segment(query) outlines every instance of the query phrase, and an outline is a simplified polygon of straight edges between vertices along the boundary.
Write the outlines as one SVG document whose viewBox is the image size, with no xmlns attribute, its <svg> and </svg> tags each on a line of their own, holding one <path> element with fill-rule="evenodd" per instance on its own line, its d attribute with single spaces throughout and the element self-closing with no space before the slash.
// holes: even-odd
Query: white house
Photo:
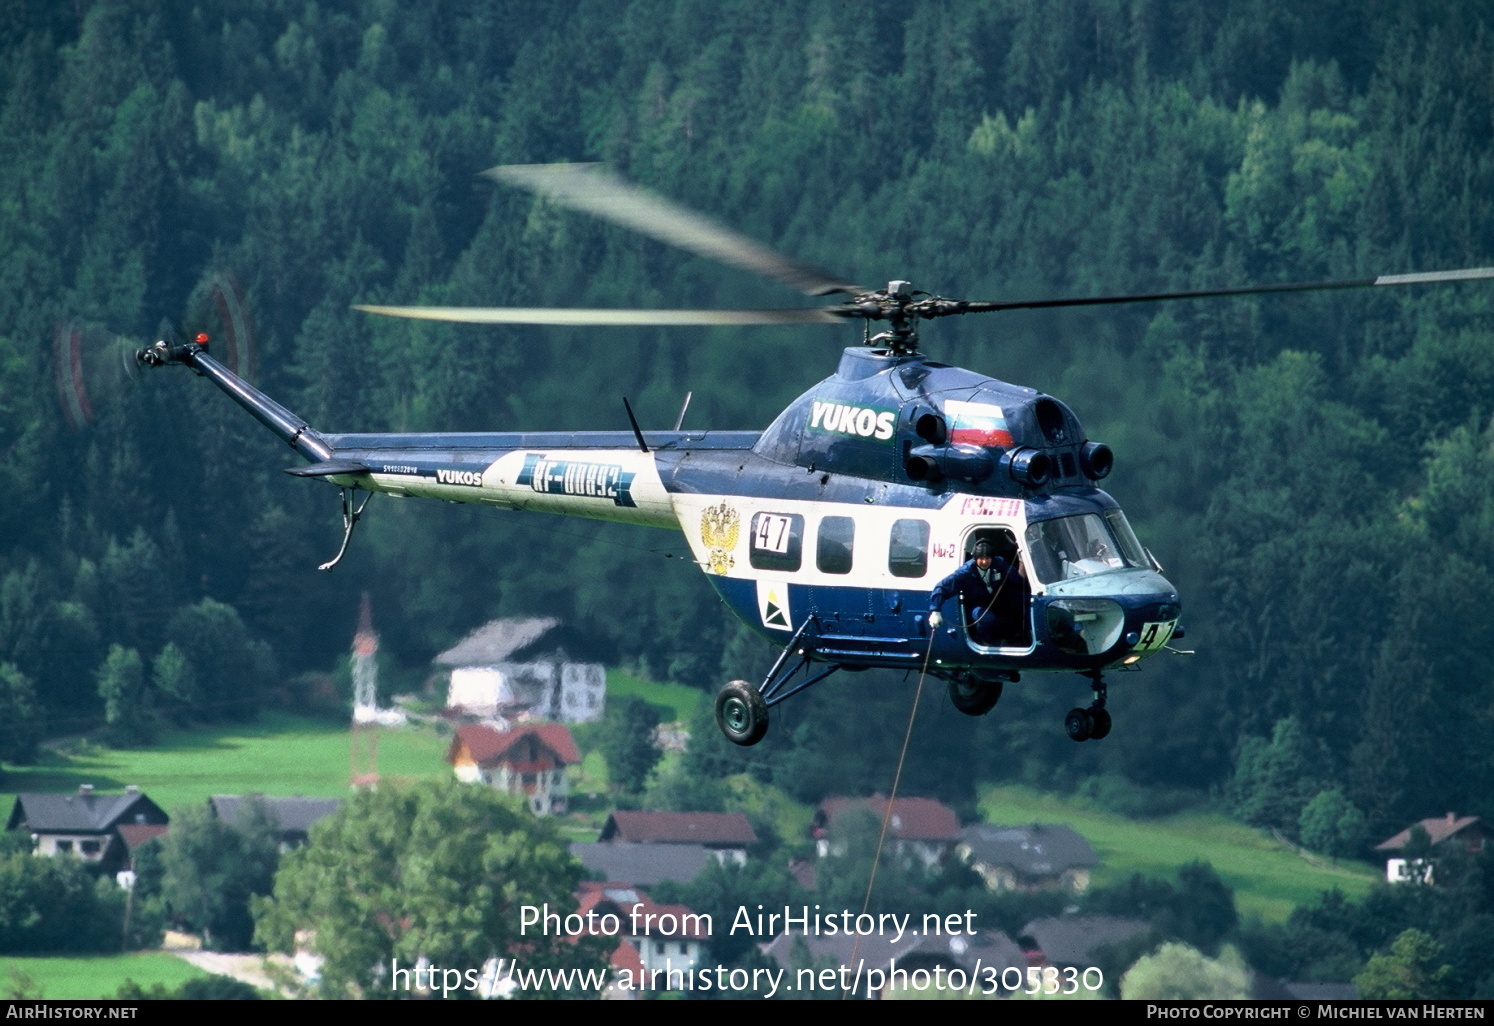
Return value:
<svg viewBox="0 0 1494 1026">
<path fill-rule="evenodd" d="M 450 670 L 448 709 L 482 718 L 514 718 L 524 716 L 568 722 L 593 722 L 602 716 L 605 698 L 605 668 L 602 664 L 574 661 L 567 653 L 560 621 L 551 618 L 494 619 L 471 633 L 456 645 L 436 657 L 435 663 Z"/>
<path fill-rule="evenodd" d="M 112 873 L 124 868 L 129 858 L 127 845 L 119 830 L 126 826 L 141 827 L 139 842 L 166 832 L 170 818 L 161 807 L 141 793 L 139 788 L 127 786 L 123 794 L 98 794 L 91 784 L 83 784 L 74 793 L 54 794 L 17 794 L 5 829 L 23 831 L 31 835 L 32 851 L 38 855 L 69 855 L 100 867 L 105 872 Z"/>
</svg>

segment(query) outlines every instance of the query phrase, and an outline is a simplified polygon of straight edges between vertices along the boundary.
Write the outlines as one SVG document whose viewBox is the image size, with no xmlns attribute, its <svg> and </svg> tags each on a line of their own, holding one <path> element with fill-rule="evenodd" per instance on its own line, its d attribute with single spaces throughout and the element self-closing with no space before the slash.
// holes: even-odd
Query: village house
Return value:
<svg viewBox="0 0 1494 1026">
<path fill-rule="evenodd" d="M 616 811 L 609 815 L 598 837 L 599 843 L 616 845 L 642 843 L 702 846 L 721 863 L 745 864 L 748 846 L 757 843 L 757 836 L 746 816 L 739 813 L 630 811 Z"/>
<path fill-rule="evenodd" d="M 1096 965 L 1100 949 L 1127 943 L 1151 930 L 1151 925 L 1146 921 L 1110 916 L 1063 915 L 1029 921 L 1017 939 L 1029 964 L 1036 966 L 1073 967 L 1082 970 Z"/>
<path fill-rule="evenodd" d="M 121 823 L 118 828 L 118 833 L 124 847 L 123 867 L 114 872 L 116 882 L 122 889 L 133 889 L 137 876 L 137 857 L 143 845 L 163 837 L 169 832 L 169 824 L 161 824 Z"/>
<path fill-rule="evenodd" d="M 704 944 L 711 938 L 706 919 L 685 906 L 658 903 L 640 888 L 618 883 L 587 881 L 576 893 L 578 904 L 577 915 L 584 918 L 593 912 L 598 923 L 607 922 L 607 935 L 619 937 L 619 945 L 612 957 L 613 969 L 632 971 L 633 991 L 673 989 L 669 984 L 684 982 L 690 970 L 700 963 Z M 639 968 L 644 975 L 644 986 L 640 986 Z"/>
<path fill-rule="evenodd" d="M 109 874 L 115 873 L 127 866 L 130 847 L 121 835 L 121 828 L 127 826 L 150 828 L 135 831 L 134 841 L 136 845 L 165 831 L 170 818 L 159 806 L 134 787 L 128 787 L 121 794 L 100 794 L 91 785 L 83 784 L 76 792 L 59 794 L 23 793 L 16 796 L 6 828 L 30 833 L 35 854 L 44 856 L 73 855 Z"/>
<path fill-rule="evenodd" d="M 1004 826 L 992 824 L 975 824 L 962 829 L 956 854 L 981 876 L 991 891 L 1027 891 L 1060 889 L 1079 894 L 1088 889 L 1091 871 L 1100 862 L 1086 839 L 1066 825 L 1034 824 L 1026 826 Z"/>
<path fill-rule="evenodd" d="M 822 858 L 832 853 L 831 833 L 837 819 L 851 810 L 866 810 L 879 820 L 888 815 L 888 836 L 896 853 L 902 857 L 914 859 L 925 868 L 931 868 L 942 862 L 960 838 L 958 818 L 952 809 L 934 799 L 915 797 L 893 799 L 889 810 L 887 799 L 879 795 L 864 799 L 840 797 L 826 799 L 818 807 L 811 824 L 811 835 L 816 842 L 817 853 Z"/>
<path fill-rule="evenodd" d="M 1377 845 L 1374 850 L 1387 854 L 1386 876 L 1387 882 L 1432 882 L 1433 868 L 1430 864 L 1416 865 L 1402 853 L 1411 845 L 1413 833 L 1418 827 L 1423 830 L 1434 851 L 1457 846 L 1469 854 L 1477 854 L 1483 850 L 1489 835 L 1487 828 L 1477 816 L 1459 816 L 1449 811 L 1445 816 L 1423 819 Z"/>
<path fill-rule="evenodd" d="M 484 724 L 468 724 L 457 728 L 446 757 L 460 781 L 485 784 L 507 794 L 522 795 L 536 815 L 563 814 L 567 809 L 569 789 L 565 768 L 582 760 L 568 727 L 555 723 L 525 723 L 504 731 Z"/>
<path fill-rule="evenodd" d="M 272 797 L 255 794 L 246 796 L 216 795 L 209 799 L 210 810 L 215 817 L 230 826 L 239 827 L 248 817 L 252 806 L 258 806 L 278 830 L 281 853 L 308 843 L 310 826 L 338 811 L 344 802 L 340 799 L 328 798 L 311 798 L 302 796 Z"/>
<path fill-rule="evenodd" d="M 435 663 L 450 672 L 447 708 L 454 714 L 489 720 L 545 719 L 573 723 L 597 721 L 603 715 L 607 672 L 601 663 L 580 662 L 569 653 L 585 641 L 570 636 L 555 618 L 495 619 L 478 628 L 459 643 L 436 657 Z"/>
<path fill-rule="evenodd" d="M 686 883 L 694 879 L 707 866 L 718 860 L 711 850 L 699 843 L 683 843 L 633 842 L 629 843 L 571 842 L 570 851 L 593 877 L 614 881 L 623 881 L 637 886 L 648 887 L 664 881 Z"/>
</svg>

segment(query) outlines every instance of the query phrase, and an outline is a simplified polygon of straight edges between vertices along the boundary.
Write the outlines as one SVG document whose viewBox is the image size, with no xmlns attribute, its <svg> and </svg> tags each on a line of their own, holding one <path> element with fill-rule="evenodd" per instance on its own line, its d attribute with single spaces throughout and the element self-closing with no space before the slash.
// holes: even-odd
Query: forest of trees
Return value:
<svg viewBox="0 0 1494 1026">
<path fill-rule="evenodd" d="M 670 534 L 456 507 L 376 500 L 337 573 L 315 572 L 339 540 L 335 492 L 282 474 L 295 458 L 219 394 L 187 374 L 91 376 L 92 423 L 71 427 L 57 398 L 59 323 L 147 342 L 163 319 L 212 330 L 207 283 L 232 275 L 252 311 L 256 383 L 323 430 L 625 428 L 624 394 L 648 427 L 668 423 L 691 390 L 690 427 L 759 428 L 832 366 L 859 330 L 469 328 L 379 321 L 349 310 L 353 302 L 634 306 L 785 305 L 781 291 L 476 178 L 493 164 L 596 159 L 795 256 L 870 283 L 900 277 L 943 295 L 1003 299 L 1348 277 L 1494 263 L 1494 17 L 1483 2 L 944 1 L 486 0 L 457 6 L 328 0 L 17 3 L 0 11 L 0 388 L 0 760 L 25 760 L 39 738 L 107 726 L 133 744 L 165 724 L 250 715 L 266 702 L 295 701 L 303 674 L 334 669 L 368 590 L 388 654 L 413 667 L 493 615 L 557 614 L 586 627 L 600 655 L 653 677 L 713 688 L 772 657 L 734 625 Z M 1375 837 L 1445 810 L 1494 816 L 1492 619 L 1480 613 L 1494 583 L 1494 288 L 1476 284 L 969 318 L 924 332 L 932 356 L 1058 394 L 1118 456 L 1110 487 L 1182 593 L 1193 658 L 1156 660 L 1111 685 L 1116 732 L 1102 744 L 1071 745 L 1059 724 L 1085 682 L 1028 678 L 985 720 L 965 720 L 929 689 L 903 788 L 969 803 L 976 780 L 1015 779 L 1124 797 L 1212 788 L 1249 821 L 1322 838 Z M 900 738 L 866 725 L 904 721 L 914 682 L 866 675 L 830 682 L 788 705 L 761 747 L 699 758 L 754 769 L 796 793 L 884 789 Z"/>
</svg>

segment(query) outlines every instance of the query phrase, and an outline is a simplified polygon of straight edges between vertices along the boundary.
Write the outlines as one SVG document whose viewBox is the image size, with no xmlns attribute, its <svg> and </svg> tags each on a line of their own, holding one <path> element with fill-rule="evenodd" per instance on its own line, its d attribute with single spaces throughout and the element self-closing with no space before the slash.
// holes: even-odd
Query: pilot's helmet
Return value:
<svg viewBox="0 0 1494 1026">
<path fill-rule="evenodd" d="M 994 558 L 995 554 L 995 548 L 989 540 L 983 539 L 976 542 L 971 551 L 971 559 L 990 558 Z"/>
</svg>

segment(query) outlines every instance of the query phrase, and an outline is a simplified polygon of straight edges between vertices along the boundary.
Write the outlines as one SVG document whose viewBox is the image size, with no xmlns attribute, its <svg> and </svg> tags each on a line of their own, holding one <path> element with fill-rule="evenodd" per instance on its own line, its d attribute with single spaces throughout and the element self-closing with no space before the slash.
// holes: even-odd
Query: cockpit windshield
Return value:
<svg viewBox="0 0 1494 1026">
<path fill-rule="evenodd" d="M 1027 527 L 1026 540 L 1034 571 L 1041 582 L 1047 584 L 1130 567 L 1148 567 L 1149 562 L 1121 512 L 1114 509 L 1104 518 L 1097 514 L 1083 514 L 1032 523 Z"/>
</svg>

